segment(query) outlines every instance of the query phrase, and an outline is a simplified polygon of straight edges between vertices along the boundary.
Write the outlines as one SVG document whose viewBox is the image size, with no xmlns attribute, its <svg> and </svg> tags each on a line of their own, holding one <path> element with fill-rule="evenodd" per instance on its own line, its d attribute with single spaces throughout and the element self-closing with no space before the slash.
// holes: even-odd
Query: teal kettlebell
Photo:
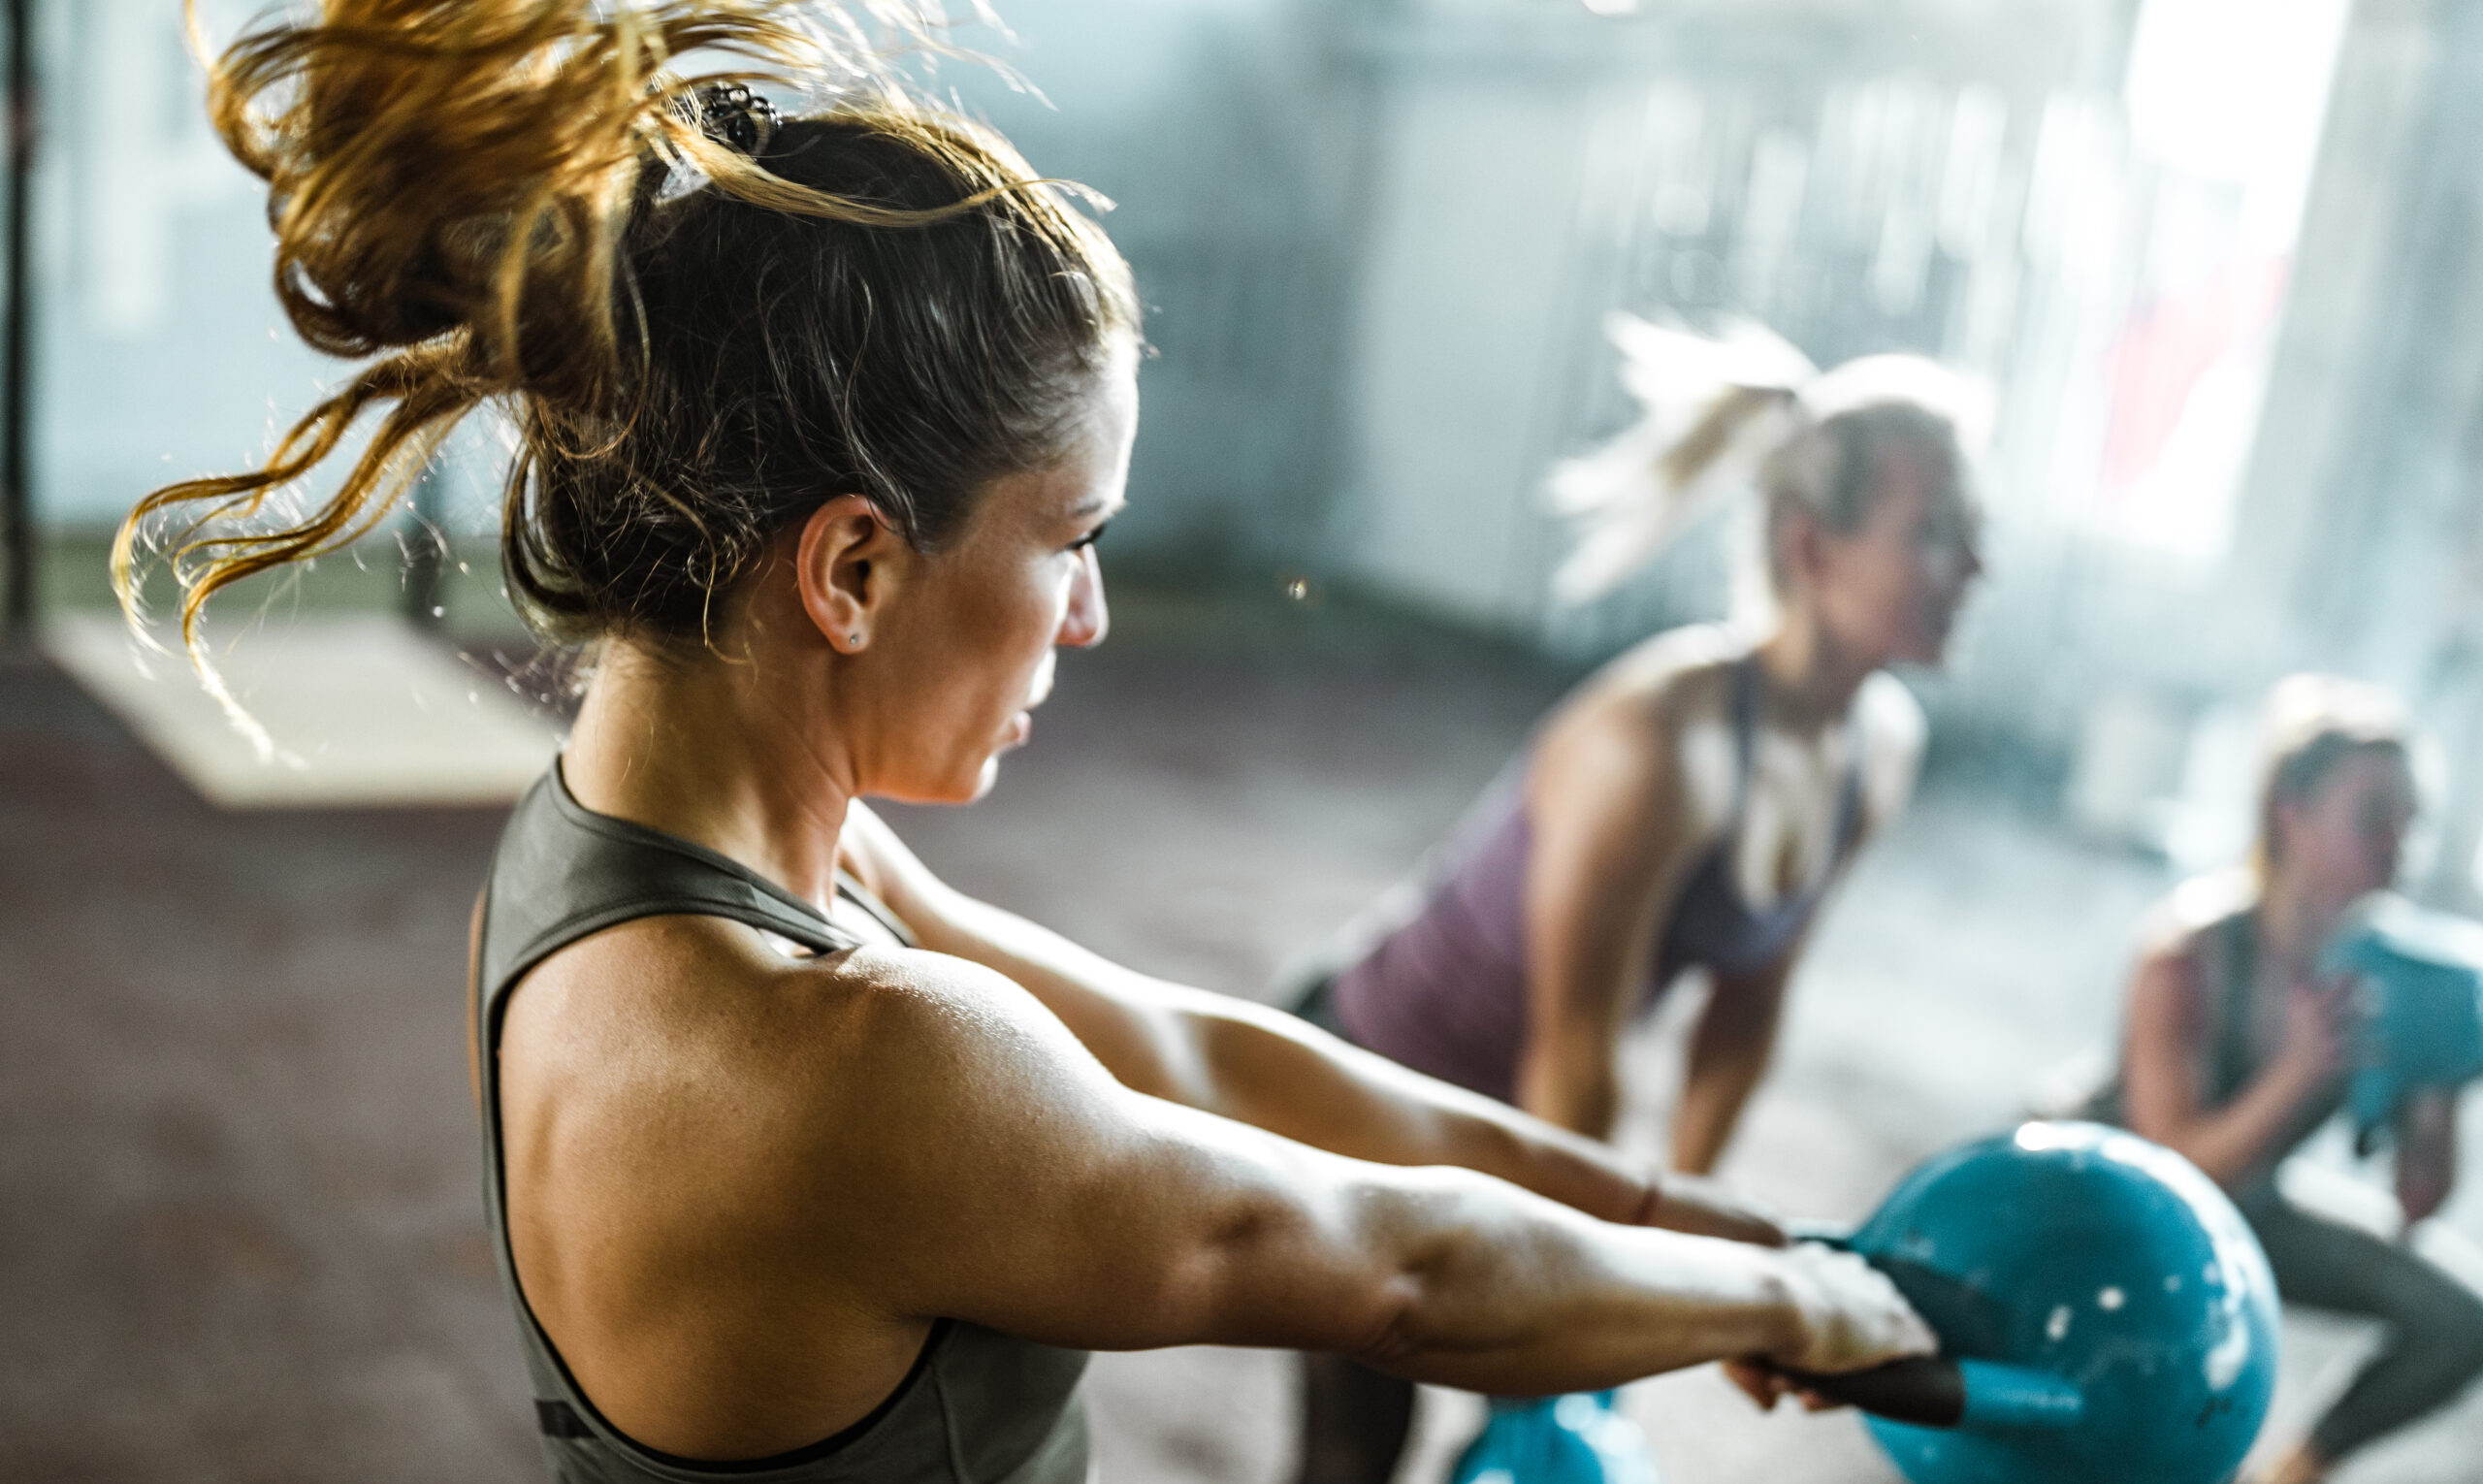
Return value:
<svg viewBox="0 0 2483 1484">
<path fill-rule="evenodd" d="M 2215 1184 L 2176 1153 L 2124 1131 L 2085 1122 L 2032 1122 L 1928 1160 L 1843 1244 L 1885 1272 L 1942 1339 L 1940 1355 L 1850 1375 L 1796 1377 L 1807 1387 L 1863 1409 L 1874 1437 L 1912 1484 L 2229 1484 L 2262 1427 L 2276 1380 L 2277 1294 L 2263 1252 L 2244 1220 Z"/>
<path fill-rule="evenodd" d="M 1451 1475 L 1452 1484 L 1659 1484 L 1659 1475 L 1641 1430 L 1615 1410 L 1616 1392 L 1606 1391 L 1532 1399 L 1492 1399 L 1486 1427 L 1463 1451 Z"/>
<path fill-rule="evenodd" d="M 2322 952 L 2322 968 L 2361 974 L 2367 986 L 2358 1041 L 2356 1070 L 2347 1086 L 2347 1105 L 2360 1153 L 2370 1154 L 2408 1094 L 2418 1088 L 2453 1087 L 2483 1075 L 2483 928 L 2469 920 L 2421 909 L 2393 894 L 2381 894 L 2365 905 Z"/>
</svg>

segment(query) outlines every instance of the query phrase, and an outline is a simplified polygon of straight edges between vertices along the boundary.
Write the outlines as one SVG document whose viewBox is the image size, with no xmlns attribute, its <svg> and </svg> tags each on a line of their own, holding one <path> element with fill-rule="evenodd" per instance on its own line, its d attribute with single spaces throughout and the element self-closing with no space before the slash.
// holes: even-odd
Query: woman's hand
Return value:
<svg viewBox="0 0 2483 1484">
<path fill-rule="evenodd" d="M 1824 1410 L 1838 1404 L 1790 1379 L 1786 1371 L 1829 1374 L 1864 1370 L 1908 1357 L 1935 1353 L 1939 1340 L 1886 1276 L 1855 1254 L 1806 1242 L 1786 1250 L 1796 1312 L 1801 1316 L 1801 1338 L 1784 1352 L 1724 1362 L 1725 1375 L 1767 1411 L 1786 1396 L 1795 1396 L 1809 1411 Z"/>
<path fill-rule="evenodd" d="M 1887 1276 L 1856 1254 L 1807 1242 L 1788 1248 L 1782 1253 L 1793 1309 L 1799 1317 L 1799 1332 L 1786 1348 L 1765 1358 L 1786 1369 L 1827 1374 L 1862 1370 L 1912 1356 L 1932 1354 L 1938 1349 L 1939 1339 Z"/>
<path fill-rule="evenodd" d="M 2396 1192 L 2408 1228 L 2435 1214 L 2453 1190 L 2457 1164 L 2456 1140 L 2457 1094 L 2451 1089 L 2425 1086 L 2409 1092 L 2401 1108 L 2397 1123 Z"/>
<path fill-rule="evenodd" d="M 1840 1403 L 1815 1391 L 1806 1389 L 1763 1360 L 1742 1359 L 1724 1362 L 1721 1367 L 1726 1378 L 1753 1400 L 1764 1411 L 1772 1411 L 1779 1401 L 1788 1396 L 1796 1398 L 1805 1410 L 1818 1412 L 1836 1408 Z"/>
<path fill-rule="evenodd" d="M 2361 983 L 2356 976 L 2341 973 L 2321 980 L 2298 982 L 2287 990 L 2282 1038 L 2273 1064 L 2288 1073 L 2296 1086 L 2313 1087 L 2323 1085 L 2346 1064 L 2350 1052 L 2354 998 Z"/>
</svg>

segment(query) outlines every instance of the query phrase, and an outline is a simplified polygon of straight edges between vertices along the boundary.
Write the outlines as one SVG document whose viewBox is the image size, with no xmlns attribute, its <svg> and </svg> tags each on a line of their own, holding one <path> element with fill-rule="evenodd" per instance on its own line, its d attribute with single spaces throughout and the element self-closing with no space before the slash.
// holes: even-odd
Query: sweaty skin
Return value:
<svg viewBox="0 0 2483 1484">
<path fill-rule="evenodd" d="M 1525 795 L 1532 840 L 1526 889 L 1530 1031 L 1517 1081 L 1520 1106 L 1550 1122 L 1597 1138 L 1608 1137 L 1621 1101 L 1615 1048 L 1641 998 L 1656 942 L 1692 872 L 1726 828 L 1734 789 L 1731 721 L 1733 669 L 1743 650 L 1719 629 L 1692 629 L 1661 634 L 1614 661 L 1554 713 L 1531 758 Z M 1838 797 L 1849 761 L 1848 712 L 1860 721 L 1865 839 L 1902 810 L 1920 758 L 1926 730 L 1919 708 L 1883 665 L 1941 660 L 1957 606 L 1978 570 L 1971 505 L 1953 479 L 1921 459 L 1895 452 L 1884 460 L 1873 499 L 1858 530 L 1836 533 L 1798 514 L 1777 533 L 1786 590 L 1780 625 L 1756 650 L 1762 684 L 1751 787 L 1732 876 L 1744 901 L 1761 908 L 1802 888 L 1834 848 Z M 1674 1168 L 1701 1176 L 1714 1168 L 1771 1053 L 1798 940 L 1774 961 L 1746 976 L 1719 976 L 1693 1038 L 1671 1143 Z"/>
<path fill-rule="evenodd" d="M 858 496 L 827 500 L 735 596 L 713 655 L 608 645 L 564 759 L 580 803 L 706 845 L 829 911 L 840 862 L 887 901 L 921 941 L 804 958 L 731 921 L 688 917 L 636 920 L 579 941 L 532 970 L 511 996 L 499 1049 L 510 1238 L 523 1293 L 597 1409 L 641 1443 L 695 1459 L 754 1458 L 806 1445 L 864 1416 L 896 1386 L 943 1315 L 1065 1345 L 1106 1349 L 1226 1342 L 1348 1351 L 1406 1376 L 1495 1392 L 1593 1388 L 1716 1358 L 1754 1357 L 1813 1371 L 1849 1369 L 1929 1348 L 1932 1339 L 1886 1282 L 1850 1257 L 1743 1244 L 1618 1221 L 1729 1227 L 1690 1190 L 1652 1184 L 1587 1141 L 1357 1052 L 1289 1017 L 1126 972 L 939 883 L 857 799 L 864 793 L 962 802 L 988 787 L 996 755 L 1026 736 L 1057 646 L 1097 642 L 1109 622 L 1090 537 L 1119 504 L 1137 402 L 1126 361 L 1099 395 L 1088 438 L 1062 467 L 995 480 L 958 535 L 935 555 L 913 551 Z"/>
</svg>

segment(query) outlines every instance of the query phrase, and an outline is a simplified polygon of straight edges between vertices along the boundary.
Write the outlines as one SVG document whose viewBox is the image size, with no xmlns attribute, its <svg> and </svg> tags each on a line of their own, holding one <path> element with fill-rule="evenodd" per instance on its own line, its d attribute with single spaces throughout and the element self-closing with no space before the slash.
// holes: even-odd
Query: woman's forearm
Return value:
<svg viewBox="0 0 2483 1484">
<path fill-rule="evenodd" d="M 1647 1172 L 1621 1158 L 1610 1146 L 1528 1113 L 1431 1079 L 1338 1042 L 1292 1018 L 1226 1002 L 1204 1010 L 1203 1055 L 1223 1097 L 1216 1112 L 1333 1152 L 1396 1166 L 1450 1166 L 1486 1174 L 1603 1220 L 1767 1245 L 1783 1244 L 1786 1235 L 1773 1217 L 1708 1181 Z"/>
<path fill-rule="evenodd" d="M 1403 1266 L 1404 1303 L 1385 1340 L 1366 1357 L 1383 1368 L 1419 1380 L 1503 1393 L 1588 1389 L 1715 1360 L 1760 1356 L 1788 1366 L 1835 1370 L 1872 1363 L 1929 1340 L 1886 1282 L 1852 1259 L 1811 1251 L 1785 1252 L 1661 1231 L 1626 1229 L 1479 1200 L 1454 1213 L 1423 1212 L 1428 1231 Z"/>
<path fill-rule="evenodd" d="M 1748 981 L 1718 980 L 1691 1041 L 1684 1082 L 1673 1123 L 1672 1163 L 1680 1171 L 1702 1176 L 1712 1172 L 1735 1130 L 1742 1112 L 1760 1080 L 1771 1056 L 1779 1019 L 1788 962 Z"/>
<path fill-rule="evenodd" d="M 1608 1140 L 1618 1119 L 1620 1097 L 1615 1033 L 1607 1018 L 1574 1014 L 1547 1015 L 1537 1012 L 1519 1060 L 1516 1090 L 1517 1105 L 1541 1120 L 1596 1141 Z"/>
<path fill-rule="evenodd" d="M 1671 1155 L 1674 1167 L 1702 1176 L 1713 1171 L 1735 1131 L 1740 1113 L 1763 1073 L 1764 1055 L 1737 1055 L 1730 1057 L 1712 1057 L 1686 1079 L 1674 1119 Z"/>
<path fill-rule="evenodd" d="M 1217 1095 L 1213 1111 L 1314 1146 L 1378 1163 L 1401 1166 L 1447 1165 L 1487 1174 L 1608 1222 L 1643 1221 L 1663 1203 L 1656 1184 L 1602 1145 L 1487 1097 L 1452 1086 L 1346 1045 L 1289 1016 L 1229 1003 L 1198 1007 L 1196 1033 Z"/>
<path fill-rule="evenodd" d="M 2305 1101 L 2315 1092 L 2324 1073 L 2315 1075 L 2282 1059 L 2269 1065 L 2229 1103 L 2173 1124 L 2146 1117 L 2133 1102 L 2132 1131 L 2175 1149 L 2219 1184 L 2231 1189 L 2252 1175 L 2273 1153 Z"/>
<path fill-rule="evenodd" d="M 1632 1261 L 1586 1278 L 1543 1275 L 1559 1269 L 1558 1255 L 1506 1242 L 1489 1249 L 1491 1275 L 1449 1267 L 1438 1283 L 1419 1289 L 1390 1352 L 1366 1358 L 1410 1379 L 1491 1393 L 1543 1393 L 1596 1389 L 1709 1362 L 1759 1355 L 1787 1357 L 1801 1347 L 1799 1318 L 1781 1275 L 1734 1254 L 1764 1255 L 1766 1250 L 1649 1230 L 1638 1234 L 1668 1248 L 1631 1253 Z M 1471 1302 L 1476 1294 L 1491 1295 L 1489 1311 Z"/>
<path fill-rule="evenodd" d="M 2400 1108 L 2396 1130 L 2397 1151 L 2396 1189 L 2408 1225 L 2428 1219 L 2438 1210 L 2454 1188 L 2457 1164 L 2456 1140 L 2457 1094 L 2451 1089 L 2425 1087 L 2410 1091 Z"/>
</svg>

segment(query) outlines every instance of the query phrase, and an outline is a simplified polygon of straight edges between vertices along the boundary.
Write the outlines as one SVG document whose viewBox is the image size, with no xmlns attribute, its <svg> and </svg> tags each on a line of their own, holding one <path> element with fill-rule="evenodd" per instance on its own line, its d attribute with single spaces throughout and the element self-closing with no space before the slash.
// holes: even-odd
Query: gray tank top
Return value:
<svg viewBox="0 0 2483 1484">
<path fill-rule="evenodd" d="M 644 826 L 589 811 L 569 795 L 557 764 L 520 802 L 500 842 L 486 890 L 475 969 L 477 1035 L 485 1130 L 485 1202 L 501 1277 L 516 1312 L 545 1458 L 562 1484 L 1082 1484 L 1089 1476 L 1087 1438 L 1078 1389 L 1088 1356 L 949 1319 L 939 1320 L 906 1377 L 873 1412 L 836 1434 L 793 1452 L 760 1460 L 703 1463 L 644 1447 L 615 1430 L 584 1395 L 529 1307 L 517 1281 L 505 1216 L 497 1060 L 500 1031 L 509 994 L 528 971 L 559 949 L 611 925 L 658 915 L 706 915 L 747 923 L 825 954 L 857 947 L 862 940 L 790 893 L 718 854 Z M 840 877 L 839 893 L 901 943 L 913 941 L 903 925 L 855 883 Z"/>
</svg>

